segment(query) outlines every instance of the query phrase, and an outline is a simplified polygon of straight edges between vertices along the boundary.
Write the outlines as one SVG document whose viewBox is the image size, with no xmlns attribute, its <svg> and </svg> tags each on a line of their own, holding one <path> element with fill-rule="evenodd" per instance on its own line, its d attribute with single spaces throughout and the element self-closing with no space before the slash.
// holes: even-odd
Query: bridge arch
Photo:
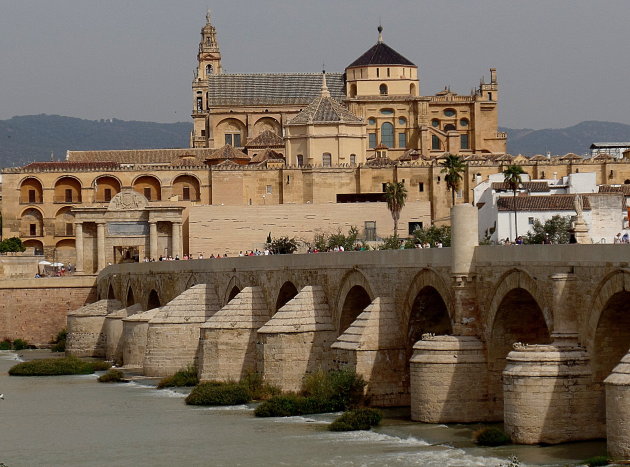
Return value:
<svg viewBox="0 0 630 467">
<path fill-rule="evenodd" d="M 276 297 L 274 313 L 275 313 L 281 308 L 285 305 L 298 294 L 298 289 L 291 280 L 286 280 L 280 288 Z"/>
<path fill-rule="evenodd" d="M 590 308 L 593 312 L 590 317 L 588 327 L 588 341 L 587 346 L 591 351 L 594 383 L 601 383 L 611 372 L 630 348 L 630 270 L 617 270 L 607 275 L 598 285 Z"/>
<path fill-rule="evenodd" d="M 505 273 L 493 293 L 489 309 L 487 325 L 485 330 L 488 360 L 488 384 L 489 396 L 493 402 L 492 409 L 495 417 L 501 420 L 503 413 L 503 394 L 502 375 L 505 368 L 507 355 L 513 348 L 513 343 L 520 342 L 528 344 L 551 344 L 552 319 L 548 307 L 540 305 L 545 303 L 533 278 L 518 268 Z"/>
<path fill-rule="evenodd" d="M 107 299 L 112 299 L 110 300 L 116 299 L 114 288 L 112 283 L 110 282 L 107 295 Z"/>
<path fill-rule="evenodd" d="M 243 288 L 240 279 L 236 276 L 232 276 L 225 290 L 224 294 L 223 305 L 227 305 Z"/>
<path fill-rule="evenodd" d="M 158 293 L 155 289 L 152 289 L 148 295 L 147 304 L 146 310 L 149 310 L 160 307 L 161 305 L 160 299 Z"/>
<path fill-rule="evenodd" d="M 134 294 L 133 289 L 130 284 L 130 286 L 128 288 L 126 299 L 126 307 L 129 307 L 136 303 Z"/>
<path fill-rule="evenodd" d="M 341 335 L 352 323 L 365 308 L 374 300 L 375 296 L 368 280 L 364 274 L 358 269 L 353 269 L 344 276 L 341 281 L 341 286 L 337 295 L 335 311 L 336 311 L 335 322 L 337 323 L 338 335 Z"/>
<path fill-rule="evenodd" d="M 440 335 L 453 333 L 453 299 L 451 291 L 439 274 L 432 269 L 426 267 L 414 277 L 407 292 L 402 325 L 404 326 L 408 361 L 413 351 L 413 345 L 421 338 L 423 334 L 428 332 Z"/>
</svg>

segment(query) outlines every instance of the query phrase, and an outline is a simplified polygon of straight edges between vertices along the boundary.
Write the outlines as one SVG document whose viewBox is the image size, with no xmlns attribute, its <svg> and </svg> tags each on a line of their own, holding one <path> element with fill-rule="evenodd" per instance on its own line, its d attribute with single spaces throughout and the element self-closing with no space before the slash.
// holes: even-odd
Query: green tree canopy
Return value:
<svg viewBox="0 0 630 467">
<path fill-rule="evenodd" d="M 534 221 L 532 228 L 533 232 L 528 232 L 523 241 L 528 244 L 540 244 L 545 243 L 545 240 L 553 244 L 569 244 L 571 223 L 570 216 L 554 215 L 552 218 L 547 220 L 543 223 L 536 219 Z"/>
<path fill-rule="evenodd" d="M 397 237 L 398 226 L 398 222 L 402 208 L 403 210 L 407 196 L 407 190 L 405 186 L 402 182 L 392 182 L 386 184 L 385 191 L 385 197 L 387 204 L 387 206 L 392 216 L 394 223 L 394 236 Z"/>
<path fill-rule="evenodd" d="M 9 252 L 22 252 L 26 250 L 26 248 L 18 237 L 13 237 L 11 238 L 7 238 L 0 242 L 0 253 Z"/>
<path fill-rule="evenodd" d="M 448 188 L 451 192 L 452 198 L 452 205 L 455 205 L 455 193 L 459 188 L 463 179 L 463 174 L 465 170 L 465 164 L 462 157 L 457 155 L 448 154 L 444 160 L 439 164 L 442 166 L 441 173 L 445 173 L 445 181 Z"/>
</svg>

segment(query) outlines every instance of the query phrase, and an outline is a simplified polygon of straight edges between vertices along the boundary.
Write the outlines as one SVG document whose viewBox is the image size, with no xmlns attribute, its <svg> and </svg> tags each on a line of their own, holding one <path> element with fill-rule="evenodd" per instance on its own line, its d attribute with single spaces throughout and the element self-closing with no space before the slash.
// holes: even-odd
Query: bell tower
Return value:
<svg viewBox="0 0 630 467">
<path fill-rule="evenodd" d="M 211 21 L 211 13 L 209 9 L 206 15 L 206 23 L 201 31 L 201 39 L 197 58 L 198 60 L 197 78 L 203 80 L 210 75 L 220 74 L 222 72 L 221 65 L 221 56 L 219 46 L 216 37 L 216 30 Z"/>
</svg>

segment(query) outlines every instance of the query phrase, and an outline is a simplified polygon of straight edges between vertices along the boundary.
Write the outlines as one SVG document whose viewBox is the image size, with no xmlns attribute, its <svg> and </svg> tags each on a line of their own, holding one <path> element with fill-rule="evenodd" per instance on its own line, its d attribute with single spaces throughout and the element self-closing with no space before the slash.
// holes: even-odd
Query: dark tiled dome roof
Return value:
<svg viewBox="0 0 630 467">
<path fill-rule="evenodd" d="M 353 67 L 376 65 L 392 65 L 417 66 L 383 42 L 379 42 L 372 47 L 348 66 L 348 68 Z"/>
</svg>

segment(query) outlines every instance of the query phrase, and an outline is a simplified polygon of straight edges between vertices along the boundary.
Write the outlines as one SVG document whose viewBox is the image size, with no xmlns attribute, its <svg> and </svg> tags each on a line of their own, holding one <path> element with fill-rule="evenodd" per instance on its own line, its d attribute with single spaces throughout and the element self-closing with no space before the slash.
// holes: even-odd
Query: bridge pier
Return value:
<svg viewBox="0 0 630 467">
<path fill-rule="evenodd" d="M 471 336 L 438 336 L 426 335 L 414 345 L 414 353 L 410 361 L 411 385 L 411 420 L 429 423 L 460 423 L 493 421 L 488 393 L 487 364 L 484 345 L 479 338 Z"/>
<path fill-rule="evenodd" d="M 169 376 L 191 364 L 197 364 L 198 356 L 200 329 L 201 325 L 219 309 L 219 301 L 213 289 L 207 284 L 198 284 L 186 290 L 159 310 L 149 323 L 147 334 L 147 343 L 143 369 L 146 376 L 157 376 L 162 377 Z"/>
<path fill-rule="evenodd" d="M 123 319 L 123 363 L 126 368 L 135 368 L 133 369 L 143 368 L 147 341 L 149 322 L 158 312 L 160 308 L 155 308 L 144 312 L 135 314 Z"/>
<path fill-rule="evenodd" d="M 106 341 L 106 346 L 105 359 L 112 362 L 116 365 L 122 365 L 123 361 L 123 347 L 124 343 L 123 336 L 123 319 L 134 314 L 142 311 L 142 306 L 139 304 L 135 304 L 130 307 L 120 309 L 109 314 L 105 317 L 103 329 Z"/>
<path fill-rule="evenodd" d="M 264 325 L 269 319 L 269 312 L 261 287 L 246 287 L 225 306 L 211 317 L 201 327 L 200 345 L 201 349 L 198 372 L 200 381 L 238 381 L 249 372 L 257 372 L 256 337 L 256 331 Z"/>
<path fill-rule="evenodd" d="M 598 422 L 598 403 L 599 397 L 593 386 L 589 356 L 584 348 L 576 345 L 530 345 L 516 344 L 507 357 L 507 365 L 503 373 L 504 411 L 504 423 L 505 429 L 515 443 L 523 444 L 558 443 L 598 438 L 602 436 L 603 427 Z"/>
<path fill-rule="evenodd" d="M 105 299 L 82 307 L 74 311 L 69 312 L 67 316 L 67 326 L 68 334 L 66 346 L 66 354 L 79 357 L 93 357 L 104 358 L 106 355 L 106 336 L 104 332 L 104 327 L 106 316 L 110 313 L 123 308 L 122 302 L 114 299 Z"/>
<path fill-rule="evenodd" d="M 409 394 L 400 374 L 404 374 L 406 362 L 406 354 L 400 329 L 400 320 L 397 314 L 393 297 L 377 297 L 357 318 L 352 324 L 335 342 L 331 347 L 334 352 L 334 359 L 338 368 L 350 368 L 363 377 L 367 383 L 366 390 L 366 396 L 369 401 L 370 405 L 383 407 L 388 406 L 400 406 L 409 405 Z"/>
<path fill-rule="evenodd" d="M 614 459 L 630 459 L 630 352 L 628 352 L 605 380 L 606 390 L 606 418 L 607 446 L 609 455 Z"/>
<path fill-rule="evenodd" d="M 324 290 L 319 286 L 306 286 L 291 300 L 285 305 L 263 326 L 258 331 L 258 367 L 266 383 L 279 387 L 283 391 L 297 391 L 301 389 L 304 376 L 320 369 L 325 371 L 331 369 L 332 363 L 330 346 L 335 340 L 335 328 Z"/>
</svg>

